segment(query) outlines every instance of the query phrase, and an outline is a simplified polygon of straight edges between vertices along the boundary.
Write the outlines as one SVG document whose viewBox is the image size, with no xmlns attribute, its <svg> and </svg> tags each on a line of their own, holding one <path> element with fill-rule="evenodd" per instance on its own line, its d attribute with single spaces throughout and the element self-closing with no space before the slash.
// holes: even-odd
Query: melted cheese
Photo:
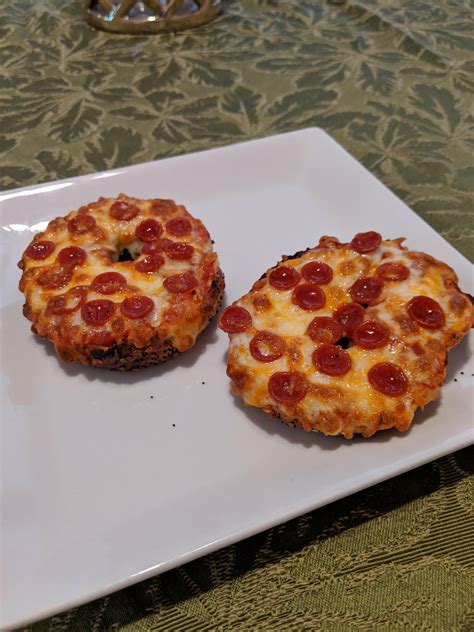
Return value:
<svg viewBox="0 0 474 632">
<path fill-rule="evenodd" d="M 316 311 L 307 311 L 292 303 L 292 289 L 278 290 L 268 282 L 269 270 L 263 280 L 258 282 L 252 291 L 234 303 L 247 309 L 252 317 L 252 326 L 242 333 L 230 335 L 228 371 L 233 381 L 233 389 L 250 405 L 261 407 L 288 420 L 295 420 L 307 429 L 318 429 L 328 434 L 343 434 L 350 438 L 356 431 L 370 437 L 378 428 L 396 426 L 402 431 L 408 428 L 416 408 L 435 398 L 445 375 L 445 358 L 448 348 L 460 340 L 470 327 L 470 302 L 452 285 L 458 281 L 453 271 L 446 266 L 420 253 L 413 253 L 402 247 L 399 241 L 384 241 L 374 253 L 359 255 L 348 245 L 338 244 L 333 247 L 319 247 L 308 251 L 298 258 L 284 261 L 284 266 L 290 266 L 301 272 L 302 267 L 310 261 L 324 262 L 333 269 L 333 278 L 329 284 L 318 286 L 325 292 L 326 300 L 324 307 Z M 348 373 L 339 377 L 331 377 L 320 372 L 313 366 L 312 355 L 317 345 L 305 332 L 315 316 L 331 316 L 341 304 L 353 302 L 349 290 L 357 279 L 374 275 L 378 265 L 390 262 L 403 263 L 411 273 L 406 281 L 386 281 L 377 303 L 366 309 L 365 320 L 380 320 L 388 327 L 390 334 L 389 342 L 382 348 L 367 350 L 353 344 L 347 349 L 352 365 Z M 281 371 L 299 371 L 304 373 L 310 385 L 310 391 L 300 403 L 294 406 L 284 405 L 274 400 L 269 393 L 268 384 L 271 375 Z M 382 362 L 394 363 L 402 369 L 408 379 L 408 391 L 404 397 L 388 397 L 375 390 L 368 381 L 367 374 L 371 367 Z M 406 305 L 411 298 L 418 295 L 427 295 L 441 304 L 447 323 L 442 329 L 428 330 L 407 321 Z M 253 357 L 249 350 L 250 341 L 257 331 L 268 331 L 278 335 L 285 341 L 287 352 L 275 362 L 263 363 Z M 451 308 L 454 295 L 462 298 L 456 311 Z"/>
</svg>

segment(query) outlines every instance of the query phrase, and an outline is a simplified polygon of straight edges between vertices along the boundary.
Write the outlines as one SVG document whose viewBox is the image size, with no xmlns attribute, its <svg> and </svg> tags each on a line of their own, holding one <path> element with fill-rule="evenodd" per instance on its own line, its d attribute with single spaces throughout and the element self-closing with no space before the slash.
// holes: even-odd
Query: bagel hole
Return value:
<svg viewBox="0 0 474 632">
<path fill-rule="evenodd" d="M 119 252 L 118 261 L 119 262 L 134 261 L 134 259 L 135 259 L 127 248 L 124 248 Z"/>
<path fill-rule="evenodd" d="M 352 345 L 352 340 L 348 337 L 344 337 L 346 336 L 342 337 L 336 342 L 336 345 L 342 347 L 340 348 L 346 349 L 350 348 Z"/>
</svg>

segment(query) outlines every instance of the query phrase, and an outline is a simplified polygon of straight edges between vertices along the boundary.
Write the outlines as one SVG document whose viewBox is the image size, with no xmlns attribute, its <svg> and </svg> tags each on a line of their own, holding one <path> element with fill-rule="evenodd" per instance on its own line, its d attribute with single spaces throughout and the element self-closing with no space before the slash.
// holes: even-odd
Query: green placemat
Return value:
<svg viewBox="0 0 474 632">
<path fill-rule="evenodd" d="M 301 1 L 263 0 L 224 1 L 224 13 L 216 22 L 192 32 L 150 37 L 115 36 L 92 30 L 81 19 L 83 2 L 17 0 L 0 6 L 0 117 L 0 178 L 4 189 L 136 163 L 315 125 L 325 129 L 467 257 L 474 258 L 474 30 L 470 0 L 445 0 L 436 4 L 407 0 Z M 472 594 L 472 477 L 468 476 L 473 450 L 465 450 L 163 575 L 32 627 L 36 630 L 441 630 L 474 630 L 470 598 Z"/>
</svg>

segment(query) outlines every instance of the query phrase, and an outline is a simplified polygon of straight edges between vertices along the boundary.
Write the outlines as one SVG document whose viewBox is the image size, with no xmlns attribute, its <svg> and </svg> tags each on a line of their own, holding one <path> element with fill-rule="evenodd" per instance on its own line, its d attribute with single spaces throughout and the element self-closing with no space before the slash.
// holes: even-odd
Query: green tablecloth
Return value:
<svg viewBox="0 0 474 632">
<path fill-rule="evenodd" d="M 190 33 L 145 37 L 116 36 L 94 31 L 81 21 L 84 2 L 17 0 L 0 6 L 1 115 L 0 140 L 1 187 L 9 188 L 106 169 L 314 125 L 325 129 L 465 255 L 474 258 L 473 190 L 474 186 L 474 25 L 470 0 L 443 0 L 435 4 L 416 0 L 289 1 L 277 0 L 223 0 L 225 12 L 216 22 Z M 35 630 L 381 630 L 473 630 L 472 596 L 472 449 L 464 450 L 175 570 L 31 627 Z"/>
</svg>

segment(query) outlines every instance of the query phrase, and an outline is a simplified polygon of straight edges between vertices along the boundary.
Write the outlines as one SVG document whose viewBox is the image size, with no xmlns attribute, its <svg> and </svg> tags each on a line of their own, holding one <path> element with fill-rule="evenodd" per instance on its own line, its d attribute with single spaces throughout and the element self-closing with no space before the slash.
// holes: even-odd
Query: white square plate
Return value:
<svg viewBox="0 0 474 632">
<path fill-rule="evenodd" d="M 16 263 L 33 234 L 50 220 L 94 199 L 123 192 L 139 197 L 168 197 L 182 202 L 209 226 L 226 275 L 228 301 L 240 296 L 283 253 L 291 253 L 316 243 L 322 234 L 333 234 L 347 241 L 358 231 L 373 229 L 388 237 L 406 236 L 408 246 L 431 253 L 455 267 L 465 291 L 470 291 L 472 265 L 320 129 L 310 129 L 252 142 L 0 194 L 2 266 L 1 297 L 2 477 L 2 587 L 1 626 L 9 627 L 27 623 L 100 596 L 173 567 L 469 444 L 473 440 L 470 350 L 467 339 L 450 355 L 450 373 L 440 402 L 429 405 L 406 435 L 384 432 L 369 441 L 335 439 L 291 429 L 252 409 L 246 410 L 231 396 L 225 370 L 227 338 L 212 325 L 192 350 L 162 366 L 134 374 L 120 374 L 60 363 L 48 344 L 40 342 L 29 332 L 29 323 L 21 315 L 22 298 L 17 289 L 19 274 Z"/>
</svg>

